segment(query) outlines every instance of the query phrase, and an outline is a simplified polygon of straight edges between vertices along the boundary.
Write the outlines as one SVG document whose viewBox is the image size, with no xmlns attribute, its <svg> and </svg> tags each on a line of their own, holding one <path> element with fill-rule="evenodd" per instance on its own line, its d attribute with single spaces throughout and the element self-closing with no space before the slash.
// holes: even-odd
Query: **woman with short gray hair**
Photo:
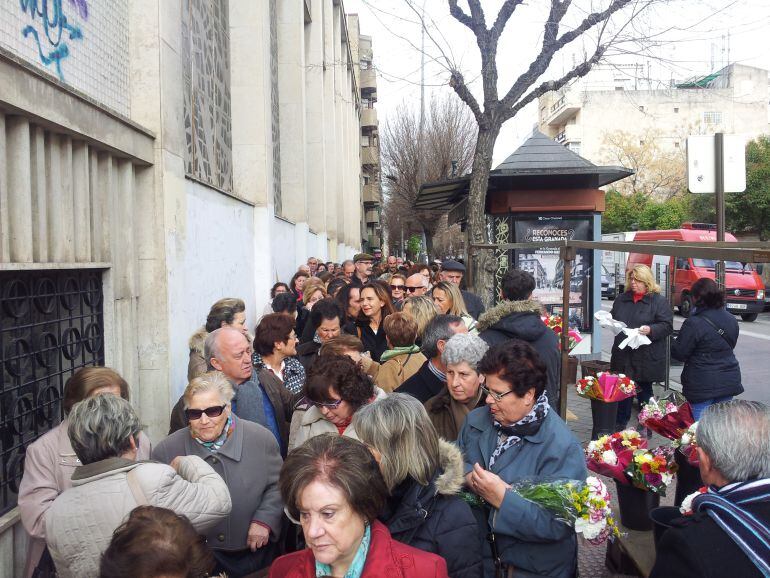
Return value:
<svg viewBox="0 0 770 578">
<path fill-rule="evenodd" d="M 76 404 L 69 415 L 68 433 L 74 450 L 83 465 L 76 468 L 72 478 L 73 487 L 59 496 L 45 514 L 46 540 L 60 578 L 98 575 L 100 557 L 109 544 L 114 531 L 136 506 L 149 505 L 167 508 L 187 517 L 199 533 L 230 513 L 231 501 L 227 486 L 211 467 L 198 457 L 188 457 L 177 460 L 170 466 L 161 464 L 136 461 L 138 435 L 141 429 L 139 419 L 128 401 L 114 395 L 97 395 Z"/>
<path fill-rule="evenodd" d="M 386 507 L 380 519 L 390 530 L 394 539 L 425 551 L 438 554 L 446 560 L 449 575 L 455 578 L 481 578 L 483 571 L 480 540 L 474 515 L 469 506 L 458 495 L 463 483 L 463 458 L 457 447 L 439 438 L 423 406 L 418 399 L 406 394 L 394 393 L 360 409 L 354 416 L 354 423 L 359 439 L 369 447 L 379 465 L 390 494 Z"/>
<path fill-rule="evenodd" d="M 425 407 L 432 422 L 440 436 L 449 441 L 456 441 L 467 413 L 484 404 L 481 388 L 484 376 L 477 371 L 477 365 L 488 349 L 486 342 L 476 335 L 465 333 L 452 336 L 446 343 L 442 356 L 442 361 L 446 367 L 447 385 L 444 389 L 425 403 Z"/>
<path fill-rule="evenodd" d="M 708 490 L 692 499 L 691 515 L 672 521 L 670 528 L 663 535 L 657 548 L 657 558 L 651 574 L 652 578 L 676 578 L 694 576 L 707 578 L 728 576 L 761 577 L 770 576 L 770 410 L 766 404 L 738 399 L 709 406 L 704 412 L 697 428 L 697 449 L 701 476 Z"/>
</svg>

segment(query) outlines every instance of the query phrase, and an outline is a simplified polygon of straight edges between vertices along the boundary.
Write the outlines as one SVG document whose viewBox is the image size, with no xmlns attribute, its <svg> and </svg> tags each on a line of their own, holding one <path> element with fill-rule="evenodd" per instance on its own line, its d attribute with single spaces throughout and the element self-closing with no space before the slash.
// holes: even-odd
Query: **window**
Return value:
<svg viewBox="0 0 770 578">
<path fill-rule="evenodd" d="M 675 112 L 673 113 L 679 113 L 679 107 L 674 107 L 673 111 Z"/>
<path fill-rule="evenodd" d="M 581 142 L 579 141 L 575 141 L 567 143 L 566 147 L 569 151 L 570 150 L 576 154 L 580 155 L 581 147 Z"/>
<path fill-rule="evenodd" d="M 639 108 L 639 111 L 643 112 L 645 111 L 645 107 L 642 105 L 641 105 L 637 108 Z"/>
<path fill-rule="evenodd" d="M 708 112 L 703 112 L 703 120 L 704 124 L 709 124 L 713 125 L 717 124 L 721 124 L 722 120 L 722 116 L 721 112 L 717 111 L 712 111 Z"/>
<path fill-rule="evenodd" d="M 361 146 L 364 147 L 369 147 L 370 145 L 370 136 L 367 134 L 361 136 Z"/>
<path fill-rule="evenodd" d="M 61 422 L 63 415 L 61 403 L 64 384 L 78 369 L 90 365 L 104 365 L 104 355 L 102 270 L 28 271 L 0 271 L 0 354 L 0 403 L 2 408 L 0 446 L 2 468 L 0 478 L 0 516 L 16 505 L 26 447 Z"/>
<path fill-rule="evenodd" d="M 680 143 L 678 141 L 674 142 L 674 148 L 678 148 L 680 147 Z"/>
<path fill-rule="evenodd" d="M 623 91 L 624 89 L 624 87 L 622 86 L 615 86 L 615 91 Z"/>
<path fill-rule="evenodd" d="M 364 185 L 368 185 L 370 182 L 371 178 L 370 176 L 365 174 L 364 176 L 363 174 L 363 181 Z"/>
</svg>

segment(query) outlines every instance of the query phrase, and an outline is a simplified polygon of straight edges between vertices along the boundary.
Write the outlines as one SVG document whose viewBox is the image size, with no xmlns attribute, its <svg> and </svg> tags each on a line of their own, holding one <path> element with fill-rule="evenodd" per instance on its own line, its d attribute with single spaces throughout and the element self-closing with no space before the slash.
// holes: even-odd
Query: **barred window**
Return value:
<svg viewBox="0 0 770 578">
<path fill-rule="evenodd" d="M 712 111 L 708 112 L 703 112 L 703 120 L 704 124 L 709 124 L 713 125 L 717 124 L 721 124 L 722 120 L 722 113 L 717 111 Z"/>
<path fill-rule="evenodd" d="M 0 271 L 0 455 L 2 459 L 2 474 L 0 478 L 0 516 L 15 506 L 27 446 L 60 423 L 63 417 L 61 402 L 64 384 L 75 371 L 86 365 L 104 365 L 103 298 L 101 270 L 60 270 L 56 271 Z"/>
</svg>

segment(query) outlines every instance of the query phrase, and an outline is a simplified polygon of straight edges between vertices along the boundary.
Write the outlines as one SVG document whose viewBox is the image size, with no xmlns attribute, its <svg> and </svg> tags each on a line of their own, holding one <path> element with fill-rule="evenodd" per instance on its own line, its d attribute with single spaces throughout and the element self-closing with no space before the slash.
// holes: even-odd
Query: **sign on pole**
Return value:
<svg viewBox="0 0 770 578">
<path fill-rule="evenodd" d="M 715 159 L 716 139 L 714 135 L 690 135 L 687 140 L 687 166 L 688 188 L 691 193 L 715 193 L 717 189 Z M 745 138 L 741 135 L 731 135 L 725 134 L 723 138 L 724 146 L 723 160 L 724 192 L 729 193 L 743 192 L 746 188 Z"/>
</svg>

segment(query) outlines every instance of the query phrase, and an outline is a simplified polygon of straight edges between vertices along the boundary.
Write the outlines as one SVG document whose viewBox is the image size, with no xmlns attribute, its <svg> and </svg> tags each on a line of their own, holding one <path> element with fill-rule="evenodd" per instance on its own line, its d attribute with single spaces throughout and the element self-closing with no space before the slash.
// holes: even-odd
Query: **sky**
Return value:
<svg viewBox="0 0 770 578">
<path fill-rule="evenodd" d="M 679 81 L 718 70 L 728 63 L 739 63 L 770 69 L 770 0 L 657 0 L 640 10 L 645 0 L 636 0 L 631 9 L 640 11 L 635 18 L 629 19 L 629 11 L 614 16 L 604 35 L 617 35 L 619 42 L 604 61 L 613 64 L 642 64 L 652 81 L 667 86 L 672 79 Z M 454 93 L 447 83 L 449 75 L 446 60 L 453 62 L 461 71 L 476 95 L 480 93 L 478 48 L 472 32 L 450 17 L 447 0 L 344 0 L 346 12 L 359 14 L 361 33 L 372 37 L 375 67 L 378 74 L 378 114 L 381 126 L 396 114 L 400 106 L 419 108 L 421 88 L 421 29 L 419 16 L 424 4 L 426 28 L 425 53 L 425 97 L 427 102 L 433 94 Z M 498 51 L 499 92 L 504 94 L 537 53 L 542 37 L 542 26 L 550 4 L 544 0 L 528 0 L 517 8 L 501 39 Z M 507 157 L 530 135 L 537 118 L 537 105 L 531 104 L 504 125 L 495 148 L 493 167 Z M 594 35 L 574 41 L 554 58 L 549 69 L 539 82 L 559 77 L 595 47 Z M 588 12 L 603 8 L 609 0 L 574 0 L 562 25 L 562 32 L 577 24 Z M 481 0 L 489 27 L 503 0 Z M 466 0 L 458 2 L 467 11 Z"/>
</svg>

